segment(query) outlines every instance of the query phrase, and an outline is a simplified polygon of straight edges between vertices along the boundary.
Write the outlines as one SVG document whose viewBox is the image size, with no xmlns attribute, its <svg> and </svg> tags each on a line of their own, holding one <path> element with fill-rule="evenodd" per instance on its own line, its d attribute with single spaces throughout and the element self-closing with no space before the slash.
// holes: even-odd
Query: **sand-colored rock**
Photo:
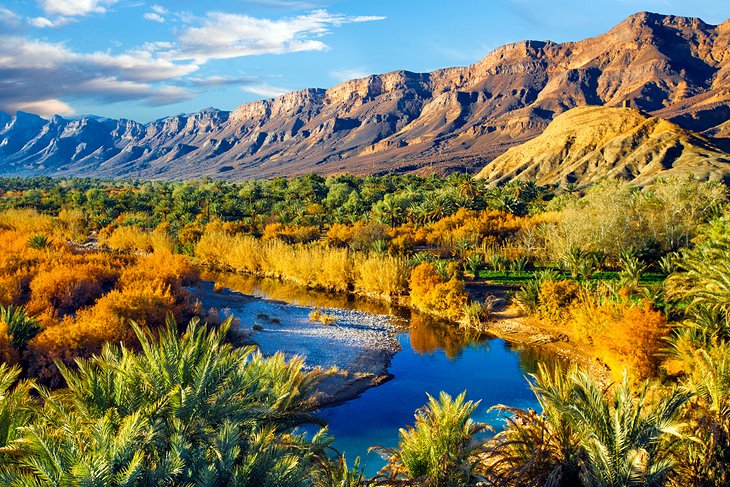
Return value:
<svg viewBox="0 0 730 487">
<path fill-rule="evenodd" d="M 601 36 L 576 42 L 523 41 L 500 47 L 473 65 L 420 73 L 400 71 L 348 81 L 328 89 L 311 88 L 271 99 L 245 104 L 230 112 L 208 109 L 192 114 L 175 116 L 142 125 L 131 121 L 90 118 L 77 122 L 57 117 L 50 121 L 29 116 L 9 117 L 0 113 L 0 174 L 78 175 L 108 177 L 232 179 L 297 175 L 309 172 L 371 174 L 391 171 L 423 173 L 478 169 L 507 150 L 541 134 L 554 117 L 574 107 L 593 105 L 620 106 L 629 99 L 633 106 L 710 137 L 726 138 L 717 144 L 727 143 L 728 129 L 722 126 L 730 117 L 730 21 L 715 27 L 697 19 L 639 12 Z"/>
<path fill-rule="evenodd" d="M 532 180 L 540 184 L 558 184 L 573 183 L 582 186 L 604 178 L 614 178 L 634 181 L 638 185 L 650 184 L 655 178 L 692 174 L 703 180 L 725 180 L 730 178 L 730 156 L 704 137 L 661 118 L 650 116 L 636 109 L 600 107 L 578 107 L 556 117 L 541 135 L 519 146 L 512 148 L 485 166 L 476 177 L 497 185 L 511 179 Z"/>
</svg>

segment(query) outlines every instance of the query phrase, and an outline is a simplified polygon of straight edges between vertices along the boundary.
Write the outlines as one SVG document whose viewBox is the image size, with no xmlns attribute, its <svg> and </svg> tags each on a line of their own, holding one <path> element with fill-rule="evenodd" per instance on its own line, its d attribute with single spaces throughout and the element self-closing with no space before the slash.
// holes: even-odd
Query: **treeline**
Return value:
<svg viewBox="0 0 730 487">
<path fill-rule="evenodd" d="M 580 192 L 539 188 L 526 182 L 491 189 L 463 175 L 424 178 L 390 176 L 359 178 L 344 176 L 325 178 L 314 175 L 291 180 L 251 181 L 243 183 L 108 182 L 83 180 L 17 179 L 0 180 L 5 192 L 0 200 L 11 216 L 17 207 L 31 206 L 49 225 L 37 231 L 39 237 L 62 230 L 62 240 L 96 243 L 121 252 L 116 258 L 186 254 L 199 263 L 223 269 L 277 278 L 313 288 L 345 293 L 355 293 L 408 305 L 481 333 L 488 325 L 490 296 L 469 295 L 469 279 L 516 277 L 527 283 L 514 297 L 532 317 L 555 327 L 618 374 L 627 366 L 637 378 L 658 374 L 657 356 L 674 320 L 681 319 L 671 299 L 666 298 L 662 282 L 675 268 L 679 251 L 692 247 L 699 226 L 721 216 L 727 209 L 727 188 L 719 183 L 699 182 L 690 178 L 661 180 L 643 191 L 621 182 L 607 181 Z M 0 279 L 1 304 L 30 304 L 31 282 L 11 267 Z M 90 284 L 78 284 L 78 278 L 63 284 L 72 296 Z M 99 295 L 97 291 L 70 312 L 92 306 Z M 346 203 L 351 198 L 369 201 L 354 212 Z M 435 203 L 428 217 L 418 213 L 427 200 Z M 114 273 L 102 281 L 102 289 L 119 282 Z M 259 205 L 246 214 L 229 209 Z M 54 320 L 66 317 L 63 310 Z"/>
</svg>

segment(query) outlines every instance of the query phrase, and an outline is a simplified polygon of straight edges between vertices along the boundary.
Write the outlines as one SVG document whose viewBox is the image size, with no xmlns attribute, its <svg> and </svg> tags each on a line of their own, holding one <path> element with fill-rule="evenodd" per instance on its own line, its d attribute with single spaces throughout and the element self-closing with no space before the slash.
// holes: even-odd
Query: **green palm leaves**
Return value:
<svg viewBox="0 0 730 487">
<path fill-rule="evenodd" d="M 4 324 L 6 331 L 10 338 L 10 343 L 16 350 L 21 351 L 24 349 L 26 343 L 37 335 L 42 330 L 34 319 L 30 317 L 22 307 L 17 307 L 10 305 L 6 307 L 0 305 L 0 324 Z"/>
<path fill-rule="evenodd" d="M 123 347 L 106 346 L 102 354 L 87 361 L 78 361 L 76 371 L 60 366 L 69 388 L 53 392 L 36 388 L 43 401 L 43 408 L 28 409 L 38 415 L 32 423 L 15 413 L 22 410 L 18 398 L 28 398 L 25 383 L 10 389 L 19 372 L 0 366 L 0 433 L 6 438 L 4 450 L 15 453 L 0 465 L 0 480 L 9 485 L 73 485 L 106 486 L 172 485 L 222 486 L 226 485 L 277 486 L 307 485 L 321 464 L 331 441 L 324 430 L 312 437 L 295 433 L 291 427 L 310 419 L 306 414 L 313 388 L 324 373 L 320 371 L 304 372 L 302 360 L 285 361 L 282 355 L 264 359 L 251 348 L 234 348 L 224 341 L 230 322 L 215 331 L 193 320 L 181 336 L 172 320 L 156 337 L 134 325 L 140 345 L 139 354 Z"/>
<path fill-rule="evenodd" d="M 650 403 L 646 386 L 638 391 L 633 391 L 627 377 L 608 394 L 586 373 L 573 368 L 566 372 L 541 367 L 534 377 L 532 387 L 543 409 L 542 413 L 498 407 L 513 413 L 506 430 L 498 435 L 493 442 L 487 474 L 496 485 L 530 485 L 643 486 L 663 485 L 674 466 L 672 445 L 680 439 L 681 409 L 687 400 L 687 395 L 676 392 L 665 395 L 655 403 Z"/>
<path fill-rule="evenodd" d="M 427 486 L 453 486 L 476 485 L 477 476 L 474 471 L 479 461 L 478 454 L 482 447 L 474 436 L 486 429 L 487 425 L 473 421 L 470 417 L 480 402 L 465 401 L 465 392 L 454 398 L 442 391 L 437 400 L 429 395 L 427 405 L 417 411 L 415 425 L 400 430 L 400 441 L 397 449 L 374 447 L 388 462 L 381 472 L 379 477 L 387 483 L 405 479 Z"/>
</svg>

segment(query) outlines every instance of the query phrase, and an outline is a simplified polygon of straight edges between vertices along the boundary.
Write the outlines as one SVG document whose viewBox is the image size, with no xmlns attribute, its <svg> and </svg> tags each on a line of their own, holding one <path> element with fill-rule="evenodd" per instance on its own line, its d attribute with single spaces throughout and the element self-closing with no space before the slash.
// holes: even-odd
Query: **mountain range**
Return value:
<svg viewBox="0 0 730 487">
<path fill-rule="evenodd" d="M 230 112 L 210 108 L 147 123 L 92 117 L 70 120 L 57 116 L 48 120 L 20 111 L 13 116 L 0 112 L 0 175 L 94 176 L 108 178 L 181 179 L 190 178 L 239 179 L 297 175 L 312 172 L 327 174 L 347 172 L 360 175 L 390 172 L 440 173 L 458 170 L 475 172 L 495 183 L 510 177 L 536 177 L 542 182 L 585 182 L 603 174 L 637 178 L 644 164 L 654 168 L 703 167 L 703 153 L 714 169 L 693 171 L 701 177 L 726 177 L 723 159 L 730 146 L 730 20 L 715 27 L 696 18 L 640 13 L 628 18 L 603 35 L 576 42 L 524 41 L 500 47 L 473 65 L 420 73 L 400 71 L 348 81 L 328 89 L 308 89 L 242 105 Z M 620 152 L 600 160 L 612 166 L 600 171 L 586 169 L 607 140 L 593 140 L 583 132 L 583 154 L 572 153 L 565 143 L 527 145 L 508 151 L 543 134 L 554 119 L 576 107 L 619 107 L 629 104 L 633 109 L 610 112 L 615 137 L 623 130 L 655 134 L 653 139 L 609 146 Z M 677 150 L 653 150 L 654 156 L 626 163 L 620 150 L 636 150 L 641 144 L 677 144 L 676 138 L 683 140 L 682 151 L 695 159 L 677 162 Z M 547 136 L 570 137 L 570 123 L 600 123 L 603 117 L 581 111 Z M 557 152 L 546 158 L 535 157 L 534 150 Z"/>
</svg>

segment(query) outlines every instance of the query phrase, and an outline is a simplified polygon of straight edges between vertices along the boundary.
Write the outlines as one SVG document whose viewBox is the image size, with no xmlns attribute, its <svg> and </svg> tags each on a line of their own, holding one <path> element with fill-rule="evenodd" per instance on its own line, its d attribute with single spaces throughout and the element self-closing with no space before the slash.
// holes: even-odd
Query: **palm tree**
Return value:
<svg viewBox="0 0 730 487">
<path fill-rule="evenodd" d="M 20 437 L 20 428 L 27 426 L 35 416 L 38 404 L 30 394 L 35 384 L 31 381 L 17 382 L 22 370 L 16 366 L 12 367 L 5 363 L 0 363 L 0 465 L 7 465 L 17 453 L 15 442 Z"/>
<path fill-rule="evenodd" d="M 42 330 L 37 322 L 27 314 L 23 308 L 10 305 L 6 307 L 0 306 L 0 323 L 4 323 L 7 328 L 7 332 L 10 337 L 10 344 L 17 350 L 21 352 L 25 349 L 26 343 L 37 335 Z"/>
<path fill-rule="evenodd" d="M 373 447 L 387 462 L 376 479 L 385 483 L 411 482 L 415 485 L 438 487 L 475 485 L 480 479 L 475 470 L 479 462 L 478 454 L 482 449 L 482 444 L 474 437 L 487 428 L 485 424 L 475 422 L 470 418 L 480 402 L 465 401 L 465 392 L 454 398 L 442 391 L 438 400 L 428 394 L 428 404 L 417 411 L 415 425 L 400 430 L 400 437 L 398 448 Z"/>
<path fill-rule="evenodd" d="M 545 485 L 626 486 L 662 486 L 674 468 L 674 459 L 671 454 L 680 438 L 682 426 L 679 417 L 689 395 L 671 390 L 652 405 L 647 396 L 648 382 L 639 392 L 633 390 L 625 373 L 622 383 L 614 386 L 612 394 L 608 394 L 586 373 L 573 367 L 566 372 L 559 369 L 549 371 L 541 365 L 537 374 L 532 376 L 532 388 L 543 410 L 541 414 L 501 407 L 514 414 L 506 430 L 495 437 L 485 459 L 487 477 L 493 484 L 529 486 Z"/>
<path fill-rule="evenodd" d="M 183 335 L 178 333 L 176 323 L 170 319 L 157 337 L 133 324 L 142 351 L 136 353 L 122 346 L 106 346 L 100 356 L 78 361 L 76 371 L 58 364 L 69 388 L 51 393 L 38 387 L 44 403 L 38 420 L 24 429 L 23 437 L 14 441 L 20 453 L 12 466 L 3 467 L 1 480 L 10 485 L 192 485 L 293 486 L 308 485 L 322 464 L 328 460 L 327 453 L 331 440 L 323 429 L 312 437 L 293 433 L 292 426 L 311 419 L 307 412 L 313 389 L 323 375 L 323 371 L 304 372 L 301 358 L 286 362 L 282 355 L 264 358 L 251 347 L 235 349 L 225 341 L 231 321 L 214 330 L 192 321 Z"/>
<path fill-rule="evenodd" d="M 679 417 L 688 396 L 676 391 L 670 391 L 662 396 L 655 405 L 650 405 L 647 395 L 648 383 L 635 395 L 626 373 L 622 383 L 614 387 L 613 394 L 606 394 L 597 387 L 595 382 L 586 372 L 573 372 L 571 379 L 575 386 L 575 402 L 565 408 L 581 437 L 586 459 L 582 476 L 586 485 L 611 487 L 628 486 L 663 486 L 674 467 L 671 445 L 680 439 L 682 426 Z"/>
<path fill-rule="evenodd" d="M 677 456 L 681 475 L 688 485 L 701 486 L 721 486 L 730 484 L 730 346 L 722 343 L 715 343 L 704 348 L 688 350 L 681 358 L 689 372 L 681 382 L 681 386 L 691 397 L 689 411 L 690 431 L 695 432 L 684 444 L 684 448 L 679 450 Z"/>
<path fill-rule="evenodd" d="M 579 436 L 570 417 L 564 413 L 575 398 L 575 388 L 570 375 L 557 368 L 551 369 L 543 364 L 539 364 L 537 373 L 532 375 L 530 385 L 543 411 L 539 414 L 532 410 L 522 410 L 499 405 L 493 408 L 512 414 L 507 419 L 507 427 L 490 442 L 490 449 L 486 464 L 486 473 L 492 484 L 508 486 L 537 486 L 578 485 L 582 453 Z"/>
<path fill-rule="evenodd" d="M 668 297 L 678 300 L 687 300 L 690 312 L 697 308 L 705 308 L 712 311 L 720 312 L 727 317 L 730 307 L 730 237 L 728 233 L 730 229 L 730 221 L 726 218 L 720 218 L 703 229 L 697 239 L 697 245 L 692 248 L 683 249 L 679 258 L 676 263 L 678 269 L 668 279 L 666 284 Z"/>
</svg>

